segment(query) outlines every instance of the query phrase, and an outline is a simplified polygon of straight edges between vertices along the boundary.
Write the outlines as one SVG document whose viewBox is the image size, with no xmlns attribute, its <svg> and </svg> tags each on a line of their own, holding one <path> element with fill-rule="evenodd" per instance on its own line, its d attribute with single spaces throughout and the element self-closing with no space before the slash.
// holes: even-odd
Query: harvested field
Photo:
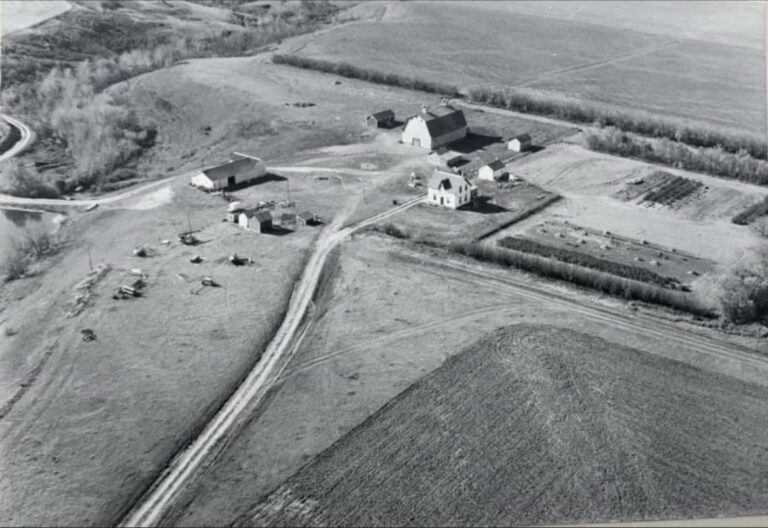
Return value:
<svg viewBox="0 0 768 528">
<path fill-rule="evenodd" d="M 575 331 L 545 326 L 518 325 L 494 333 L 447 360 L 443 367 L 417 382 L 291 477 L 237 523 L 244 526 L 320 525 L 414 526 L 453 525 L 516 525 L 764 513 L 768 486 L 762 476 L 768 469 L 768 450 L 762 433 L 768 425 L 768 390 Z"/>
<path fill-rule="evenodd" d="M 567 20 L 512 12 L 501 2 L 486 3 L 483 10 L 465 4 L 436 5 L 433 1 L 389 5 L 381 20 L 351 23 L 311 38 L 301 38 L 284 46 L 284 51 L 319 59 L 347 62 L 360 67 L 375 65 L 381 71 L 430 81 L 457 85 L 462 88 L 524 86 L 526 90 L 591 101 L 612 109 L 631 110 L 728 128 L 736 132 L 763 134 L 765 110 L 763 63 L 761 48 L 744 48 L 717 42 L 686 40 L 684 30 L 671 35 L 647 33 L 648 16 L 640 27 L 610 27 L 577 20 Z M 762 42 L 762 32 L 756 24 L 749 24 L 754 42 Z M 425 45 L 433 46 L 439 52 L 423 54 Z M 740 13 L 742 23 L 750 17 L 748 9 Z M 566 2 L 554 8 L 574 11 Z M 496 37 L 491 45 L 486 37 L 489 33 Z M 658 27 L 663 25 L 660 18 L 653 21 Z M 733 11 L 722 6 L 720 11 Z"/>
</svg>

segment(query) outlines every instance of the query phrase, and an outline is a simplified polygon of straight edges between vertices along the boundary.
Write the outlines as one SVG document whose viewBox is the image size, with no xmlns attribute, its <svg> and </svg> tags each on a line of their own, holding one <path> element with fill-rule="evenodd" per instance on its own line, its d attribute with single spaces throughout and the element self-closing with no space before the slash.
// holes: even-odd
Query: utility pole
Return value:
<svg viewBox="0 0 768 528">
<path fill-rule="evenodd" d="M 188 223 L 188 232 L 191 233 L 192 233 L 191 219 L 190 216 L 189 210 L 186 211 Z"/>
<path fill-rule="evenodd" d="M 92 254 L 91 249 L 92 251 L 92 244 L 89 244 L 88 249 L 89 271 L 93 271 Z"/>
</svg>

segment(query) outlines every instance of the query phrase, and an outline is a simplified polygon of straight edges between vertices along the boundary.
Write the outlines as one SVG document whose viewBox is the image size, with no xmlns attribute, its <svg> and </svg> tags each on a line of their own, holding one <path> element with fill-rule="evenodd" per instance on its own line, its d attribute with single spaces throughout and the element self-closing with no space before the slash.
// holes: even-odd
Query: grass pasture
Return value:
<svg viewBox="0 0 768 528">
<path fill-rule="evenodd" d="M 432 1 L 390 5 L 382 20 L 352 23 L 314 37 L 302 39 L 284 48 L 306 57 L 344 62 L 363 67 L 374 65 L 381 71 L 437 82 L 453 84 L 467 90 L 477 87 L 502 88 L 514 86 L 559 97 L 584 99 L 622 110 L 629 109 L 728 128 L 734 131 L 762 134 L 765 126 L 763 58 L 760 50 L 648 33 L 591 24 L 511 12 L 503 7 L 495 8 L 490 4 L 481 9 L 464 4 L 435 5 Z M 435 51 L 425 53 L 426 46 Z M 365 45 L 349 45 L 361 41 Z"/>
<path fill-rule="evenodd" d="M 479 204 L 475 206 L 467 206 L 458 210 L 451 210 L 424 203 L 414 207 L 386 221 L 398 228 L 414 240 L 445 245 L 458 242 L 471 242 L 493 231 L 543 208 L 557 196 L 553 193 L 548 192 L 535 185 L 521 181 L 508 188 L 497 189 L 494 182 L 478 181 Z"/>
<path fill-rule="evenodd" d="M 400 526 L 511 525 L 729 515 L 763 512 L 768 486 L 764 478 L 768 456 L 762 433 L 768 423 L 764 410 L 768 396 L 766 389 L 623 346 L 579 332 L 545 326 L 518 325 L 491 334 L 450 359 L 439 369 L 415 383 L 287 480 L 238 522 L 239 526 L 376 525 Z"/>
</svg>

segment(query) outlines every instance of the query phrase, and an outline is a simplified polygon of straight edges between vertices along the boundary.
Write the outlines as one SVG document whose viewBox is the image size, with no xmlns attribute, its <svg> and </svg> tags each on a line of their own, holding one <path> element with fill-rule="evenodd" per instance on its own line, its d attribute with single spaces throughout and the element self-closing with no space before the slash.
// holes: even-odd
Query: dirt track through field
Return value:
<svg viewBox="0 0 768 528">
<path fill-rule="evenodd" d="M 176 455 L 168 467 L 122 522 L 120 526 L 153 526 L 160 523 L 179 495 L 199 474 L 199 469 L 204 468 L 218 455 L 238 428 L 248 411 L 258 404 L 272 386 L 295 351 L 306 330 L 297 335 L 310 306 L 327 257 L 333 249 L 355 231 L 385 219 L 423 201 L 425 197 L 419 197 L 347 228 L 339 229 L 345 218 L 345 214 L 339 215 L 320 237 L 291 298 L 287 313 L 277 333 L 264 352 L 260 361 L 200 434 L 188 447 Z"/>
<path fill-rule="evenodd" d="M 651 335 L 665 339 L 671 344 L 676 343 L 687 345 L 693 350 L 697 350 L 696 359 L 707 363 L 713 361 L 732 361 L 745 375 L 749 375 L 745 367 L 753 367 L 754 382 L 764 385 L 768 383 L 765 377 L 768 372 L 768 358 L 754 351 L 693 333 L 685 330 L 674 324 L 640 314 L 621 313 L 586 302 L 580 302 L 559 294 L 543 290 L 517 280 L 512 277 L 483 273 L 469 265 L 451 260 L 425 256 L 414 261 L 433 268 L 435 274 L 444 277 L 445 271 L 460 272 L 463 280 L 469 280 L 482 285 L 513 292 L 522 297 L 547 304 L 552 304 L 567 308 L 571 311 L 620 329 Z"/>
</svg>

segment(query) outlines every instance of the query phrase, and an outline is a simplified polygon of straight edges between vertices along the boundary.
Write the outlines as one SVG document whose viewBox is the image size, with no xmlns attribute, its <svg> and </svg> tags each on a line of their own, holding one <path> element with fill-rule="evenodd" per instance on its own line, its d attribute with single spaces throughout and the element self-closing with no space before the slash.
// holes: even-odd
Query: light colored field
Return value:
<svg viewBox="0 0 768 528">
<path fill-rule="evenodd" d="M 599 25 L 585 18 L 561 16 L 538 16 L 543 7 L 526 10 L 495 1 L 479 8 L 467 3 L 410 2 L 405 4 L 388 4 L 387 13 L 381 20 L 348 24 L 312 38 L 297 39 L 283 48 L 310 57 L 353 63 L 359 66 L 470 88 L 474 86 L 506 87 L 520 85 L 532 90 L 586 99 L 622 110 L 640 110 L 760 134 L 765 130 L 765 84 L 761 49 L 685 39 L 691 32 L 673 30 L 682 23 L 681 12 L 691 12 L 690 6 L 665 8 L 677 12 L 675 17 L 664 17 L 654 4 L 636 4 L 626 9 L 614 8 Z M 751 16 L 762 7 L 745 6 L 738 18 L 748 27 L 750 43 L 762 42 L 762 24 Z M 696 16 L 719 28 L 729 27 L 716 8 L 700 10 Z M 640 33 L 655 24 L 662 28 L 654 33 Z M 624 23 L 611 23 L 615 17 L 621 17 Z M 570 7 L 561 9 L 572 13 L 579 10 Z"/>
<path fill-rule="evenodd" d="M 686 345 L 672 347 L 651 333 L 622 330 L 582 316 L 572 310 L 539 304 L 502 288 L 476 282 L 463 273 L 435 269 L 420 261 L 426 254 L 384 236 L 361 236 L 344 245 L 337 267 L 337 277 L 318 301 L 314 325 L 278 388 L 223 455 L 219 463 L 189 496 L 186 507 L 172 523 L 176 525 L 225 525 L 244 513 L 250 504 L 279 486 L 284 480 L 407 387 L 442 364 L 449 357 L 485 334 L 518 321 L 560 325 L 606 338 L 624 345 L 636 344 L 644 350 L 690 360 L 698 355 Z M 729 365 L 720 358 L 702 363 L 739 377 L 750 373 L 736 365 Z M 538 280 L 510 270 L 496 272 L 539 284 Z M 614 312 L 623 310 L 621 304 L 606 300 Z M 492 276 L 491 270 L 476 263 L 475 267 Z M 593 297 L 585 291 L 582 301 Z"/>
<path fill-rule="evenodd" d="M 668 248 L 672 248 L 714 261 L 727 267 L 739 261 L 754 247 L 765 243 L 756 233 L 730 222 L 731 216 L 755 201 L 755 197 L 767 194 L 768 189 L 665 168 L 667 172 L 697 179 L 703 182 L 706 190 L 698 197 L 674 209 L 661 206 L 650 206 L 618 200 L 615 196 L 631 179 L 648 176 L 659 168 L 637 161 L 607 156 L 585 150 L 576 145 L 554 145 L 541 152 L 524 157 L 510 166 L 511 170 L 530 182 L 562 195 L 566 198 L 545 211 L 556 218 L 601 232 L 605 230 L 639 241 L 644 239 Z M 530 219 L 510 228 L 510 232 L 520 233 L 537 220 Z"/>
<path fill-rule="evenodd" d="M 619 519 L 628 520 L 764 512 L 767 487 L 761 476 L 767 449 L 760 433 L 768 424 L 764 411 L 768 390 L 581 333 L 549 326 L 514 325 L 484 338 L 445 362 L 441 368 L 417 382 L 299 471 L 248 514 L 243 526 L 351 525 L 424 526 L 441 525 L 524 525 Z"/>
<path fill-rule="evenodd" d="M 80 241 L 44 276 L 25 285 L 28 289 L 37 281 L 37 289 L 15 301 L 13 311 L 4 314 L 3 328 L 16 334 L 3 333 L 0 366 L 3 374 L 0 456 L 0 518 L 3 524 L 78 525 L 113 525 L 132 499 L 148 485 L 167 461 L 219 405 L 260 354 L 278 321 L 308 248 L 318 231 L 308 230 L 282 237 L 248 233 L 221 222 L 225 202 L 180 184 L 172 189 L 160 189 L 145 199 L 134 199 L 125 210 L 98 211 L 76 222 Z M 112 267 L 93 287 L 89 303 L 79 315 L 67 318 L 78 293 L 74 288 L 89 272 L 87 245 L 91 245 L 94 264 L 105 262 Z M 128 271 L 139 267 L 147 275 L 145 296 L 123 301 L 111 299 L 115 289 L 136 279 Z M 187 229 L 187 211 L 203 244 L 195 248 L 179 245 L 176 234 Z M 226 259 L 234 252 L 254 260 L 253 266 L 233 267 Z M 144 259 L 131 255 L 134 247 L 149 245 L 153 256 Z M 210 274 L 222 287 L 202 288 L 200 278 Z M 86 343 L 79 336 L 83 328 L 93 329 L 97 339 Z M 5 288 L 4 296 L 24 288 L 22 281 Z M 197 253 L 206 259 L 197 266 L 188 260 Z"/>
<path fill-rule="evenodd" d="M 0 26 L 3 36 L 10 33 L 24 29 L 59 15 L 72 8 L 70 2 L 63 0 L 4 0 L 0 5 Z"/>
</svg>

